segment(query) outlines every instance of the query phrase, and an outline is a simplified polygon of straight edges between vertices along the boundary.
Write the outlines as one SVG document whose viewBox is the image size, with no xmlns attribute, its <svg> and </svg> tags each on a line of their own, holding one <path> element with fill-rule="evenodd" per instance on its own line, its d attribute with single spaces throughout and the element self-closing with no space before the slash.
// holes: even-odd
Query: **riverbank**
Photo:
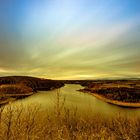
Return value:
<svg viewBox="0 0 140 140">
<path fill-rule="evenodd" d="M 34 94 L 32 91 L 31 93 L 17 94 L 7 94 L 0 96 L 0 106 L 13 102 L 19 99 L 21 99 L 25 98 Z"/>
<path fill-rule="evenodd" d="M 25 76 L 8 76 L 6 77 L 0 77 L 0 106 L 6 104 L 8 104 L 10 102 L 30 96 L 38 91 L 48 91 L 59 88 L 65 85 L 62 82 L 54 80 L 40 78 Z"/>
<path fill-rule="evenodd" d="M 140 108 L 140 103 L 135 103 L 125 102 L 114 100 L 109 99 L 103 96 L 98 94 L 99 93 L 94 93 L 87 91 L 83 89 L 84 90 L 78 90 L 84 92 L 84 93 L 88 93 L 88 94 L 92 95 L 98 99 L 99 99 L 110 104 L 111 104 L 123 107 L 134 108 Z"/>
<path fill-rule="evenodd" d="M 104 81 L 98 81 L 89 83 L 83 86 L 86 88 L 80 90 L 80 91 L 87 92 L 93 95 L 97 98 L 106 102 L 112 104 L 124 107 L 133 107 L 135 108 L 140 107 L 140 80 L 113 80 L 107 81 L 108 80 Z"/>
<path fill-rule="evenodd" d="M 108 99 L 100 95 L 93 93 L 92 94 L 92 95 L 99 99 L 111 104 L 118 105 L 119 106 L 126 107 L 139 108 L 140 107 L 140 103 L 134 103 L 124 102 L 113 100 Z"/>
</svg>

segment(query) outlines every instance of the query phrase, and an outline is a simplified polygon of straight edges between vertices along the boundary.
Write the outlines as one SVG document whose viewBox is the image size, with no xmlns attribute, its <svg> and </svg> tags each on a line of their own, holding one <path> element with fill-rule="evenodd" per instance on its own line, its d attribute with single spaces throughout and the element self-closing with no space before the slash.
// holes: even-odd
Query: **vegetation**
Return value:
<svg viewBox="0 0 140 140">
<path fill-rule="evenodd" d="M 50 112 L 41 109 L 40 105 L 30 105 L 26 106 L 21 104 L 16 105 L 12 104 L 7 105 L 0 108 L 0 140 L 39 140 L 37 139 L 44 140 L 140 140 L 140 117 L 127 117 L 120 114 L 115 115 L 115 117 L 104 117 L 99 114 L 95 114 L 94 116 L 89 116 L 90 112 L 85 112 L 89 115 L 85 116 L 78 114 L 76 109 L 70 110 L 65 108 L 65 99 L 60 105 L 60 97 L 58 92 L 57 95 L 57 100 L 54 107 L 54 111 Z M 95 83 L 93 87 L 93 84 L 90 89 L 95 90 Z M 101 87 L 106 88 L 107 84 Z M 4 89 L 5 85 L 3 88 Z"/>
<path fill-rule="evenodd" d="M 29 87 L 25 85 L 21 84 L 7 84 L 5 85 L 1 85 L 0 88 L 0 94 L 22 94 L 26 93 L 33 92 L 32 88 Z"/>
<path fill-rule="evenodd" d="M 0 77 L 0 85 L 11 84 L 20 84 L 25 85 L 33 89 L 33 91 L 42 90 L 48 90 L 58 88 L 63 86 L 64 84 L 62 82 L 54 80 L 44 79 L 32 77 L 24 76 L 10 76 L 6 77 Z"/>
<path fill-rule="evenodd" d="M 98 89 L 94 91 L 94 90 L 91 92 L 95 92 L 97 93 L 104 96 L 104 97 L 108 97 L 107 98 L 119 101 L 128 102 L 140 102 L 140 91 L 139 89 L 129 88 L 107 88 L 105 89 Z"/>
<path fill-rule="evenodd" d="M 100 95 L 106 98 L 113 100 L 122 101 L 122 102 L 139 103 L 140 101 L 140 80 L 131 80 L 129 81 L 111 81 L 113 82 L 109 81 L 105 82 L 106 81 L 98 82 L 89 84 L 85 87 L 86 88 L 80 91 L 87 91 L 91 93 L 95 93 Z"/>
<path fill-rule="evenodd" d="M 65 109 L 65 107 L 61 108 L 57 106 L 56 105 L 55 111 L 51 113 L 53 114 L 47 113 L 45 112 L 47 111 L 41 111 L 39 105 L 33 105 L 26 107 L 22 105 L 14 106 L 9 105 L 4 107 L 0 108 L 0 139 L 3 140 L 39 140 L 37 139 L 44 140 L 102 140 L 100 139 L 107 140 L 139 140 L 140 138 L 140 118 L 132 118 L 124 117 L 118 114 L 116 117 L 112 118 L 106 118 L 98 114 L 96 114 L 92 117 L 84 117 L 80 115 L 77 114 L 76 110 L 71 110 Z"/>
<path fill-rule="evenodd" d="M 26 97 L 30 95 L 32 95 L 33 91 L 32 88 L 29 87 L 25 85 L 21 84 L 7 84 L 5 85 L 1 85 L 0 88 L 0 105 L 2 105 L 8 103 L 17 99 Z"/>
<path fill-rule="evenodd" d="M 51 90 L 53 89 L 62 87 L 65 84 L 61 83 L 63 82 L 57 81 L 46 79 L 42 79 L 33 77 L 23 76 L 9 76 L 7 77 L 0 77 L 0 105 L 6 104 L 17 99 L 26 97 L 33 94 L 33 93 L 38 91 L 39 90 Z"/>
</svg>

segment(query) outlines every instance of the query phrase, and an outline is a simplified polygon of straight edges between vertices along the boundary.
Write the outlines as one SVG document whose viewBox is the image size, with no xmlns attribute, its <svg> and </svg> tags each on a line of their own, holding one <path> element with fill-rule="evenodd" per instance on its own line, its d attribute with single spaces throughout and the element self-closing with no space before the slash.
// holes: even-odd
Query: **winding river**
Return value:
<svg viewBox="0 0 140 140">
<path fill-rule="evenodd" d="M 77 109 L 77 112 L 82 114 L 91 115 L 91 116 L 96 113 L 100 113 L 100 114 L 108 116 L 108 115 L 111 116 L 115 115 L 119 113 L 125 116 L 139 116 L 140 114 L 140 109 L 138 108 L 134 109 L 130 108 L 125 108 L 110 104 L 107 103 L 98 99 L 91 95 L 86 93 L 83 93 L 76 90 L 78 90 L 84 88 L 80 85 L 72 84 L 66 84 L 65 86 L 59 89 L 54 90 L 50 91 L 40 91 L 37 93 L 24 99 L 14 102 L 13 104 L 22 103 L 23 105 L 30 104 L 38 104 L 40 105 L 42 109 L 46 109 L 50 111 L 52 110 L 59 100 L 60 104 L 62 104 L 64 103 L 65 108 L 72 109 Z M 59 93 L 59 97 L 58 95 Z"/>
</svg>

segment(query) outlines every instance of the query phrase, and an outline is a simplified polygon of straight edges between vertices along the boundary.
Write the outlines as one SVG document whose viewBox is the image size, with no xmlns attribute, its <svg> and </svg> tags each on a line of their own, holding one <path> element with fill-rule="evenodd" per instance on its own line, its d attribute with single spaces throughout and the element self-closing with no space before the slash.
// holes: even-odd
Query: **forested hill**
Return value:
<svg viewBox="0 0 140 140">
<path fill-rule="evenodd" d="M 0 77 L 0 85 L 13 84 L 22 84 L 32 88 L 34 91 L 41 90 L 48 90 L 58 88 L 63 86 L 63 83 L 59 81 L 47 79 L 33 77 L 25 76 L 9 76 L 5 77 Z"/>
</svg>

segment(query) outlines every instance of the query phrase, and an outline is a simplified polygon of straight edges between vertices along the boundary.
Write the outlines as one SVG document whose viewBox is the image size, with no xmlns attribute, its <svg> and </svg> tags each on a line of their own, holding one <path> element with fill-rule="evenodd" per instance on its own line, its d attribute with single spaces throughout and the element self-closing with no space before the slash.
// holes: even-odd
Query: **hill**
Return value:
<svg viewBox="0 0 140 140">
<path fill-rule="evenodd" d="M 0 87 L 1 85 L 14 84 L 20 84 L 25 85 L 33 89 L 33 91 L 42 90 L 49 90 L 62 87 L 63 85 L 63 83 L 59 81 L 47 79 L 33 77 L 25 76 L 9 76 L 5 77 L 0 77 Z"/>
</svg>

